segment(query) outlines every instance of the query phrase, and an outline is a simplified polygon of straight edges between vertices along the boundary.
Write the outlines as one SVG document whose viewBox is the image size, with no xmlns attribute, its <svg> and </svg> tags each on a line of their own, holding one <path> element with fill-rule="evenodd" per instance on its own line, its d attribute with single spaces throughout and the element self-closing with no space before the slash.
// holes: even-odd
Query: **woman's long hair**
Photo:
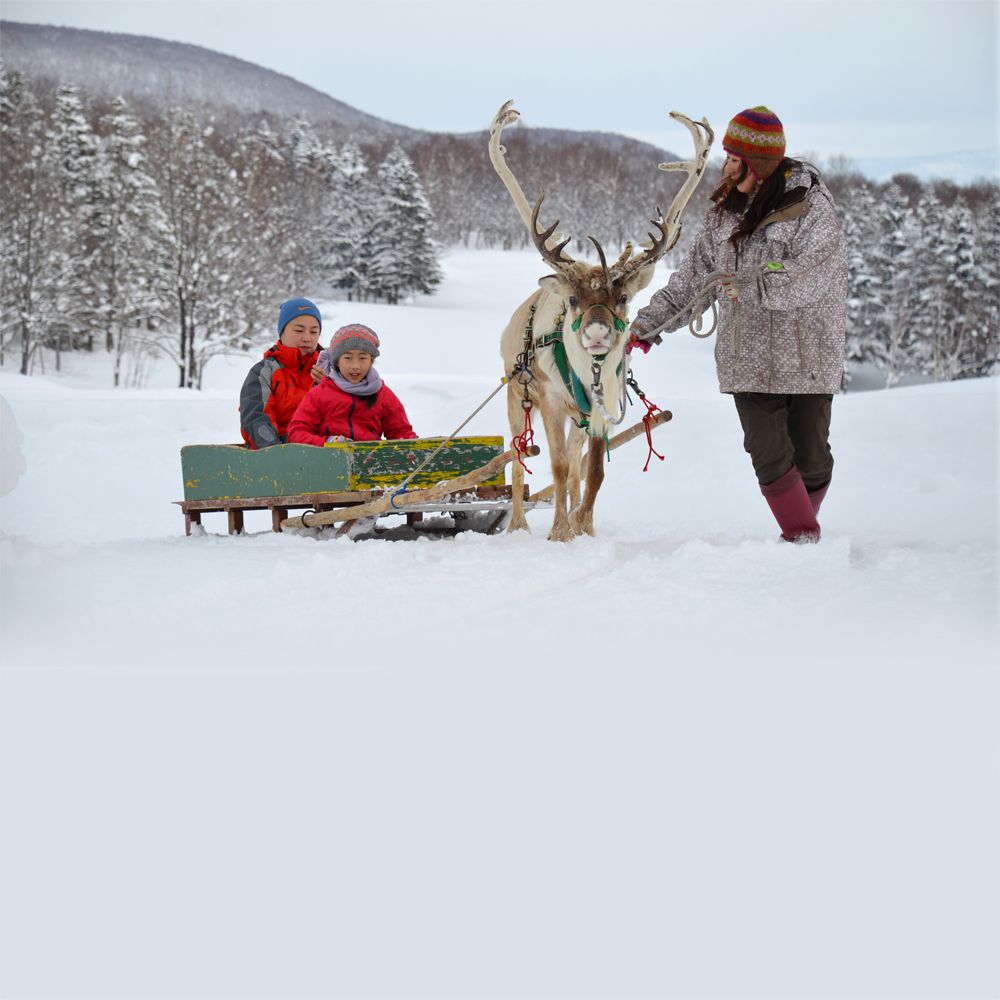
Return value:
<svg viewBox="0 0 1000 1000">
<path fill-rule="evenodd" d="M 737 185 L 745 178 L 748 168 L 745 162 L 739 178 L 734 182 L 723 182 L 712 195 L 716 211 L 737 214 L 738 220 L 729 239 L 734 249 L 753 232 L 762 219 L 777 208 L 786 191 L 786 179 L 793 169 L 807 167 L 801 160 L 784 157 L 770 176 L 760 184 L 752 198 L 737 190 Z"/>
</svg>

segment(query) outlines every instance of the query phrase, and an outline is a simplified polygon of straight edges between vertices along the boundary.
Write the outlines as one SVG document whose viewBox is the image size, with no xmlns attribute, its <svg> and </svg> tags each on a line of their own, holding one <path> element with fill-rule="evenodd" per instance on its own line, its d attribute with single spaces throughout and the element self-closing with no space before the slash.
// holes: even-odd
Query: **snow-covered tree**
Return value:
<svg viewBox="0 0 1000 1000">
<path fill-rule="evenodd" d="M 47 138 L 44 115 L 26 81 L 17 73 L 0 72 L 0 170 L 3 208 L 0 217 L 0 361 L 8 344 L 18 342 L 21 374 L 29 374 L 53 311 L 58 286 L 51 263 L 54 254 L 62 249 L 56 245 L 55 194 L 46 154 Z"/>
<path fill-rule="evenodd" d="M 846 360 L 859 363 L 876 362 L 883 355 L 884 332 L 884 306 L 882 300 L 882 277 L 875 268 L 871 248 L 877 241 L 875 197 L 868 185 L 863 184 L 837 203 L 837 210 L 847 249 L 849 282 L 848 286 Z"/>
<path fill-rule="evenodd" d="M 323 143 L 310 123 L 301 117 L 295 119 L 286 138 L 284 154 L 289 168 L 284 189 L 279 200 L 281 212 L 274 220 L 277 231 L 277 245 L 283 253 L 283 267 L 287 275 L 289 294 L 298 294 L 314 285 L 323 273 L 326 227 L 323 208 L 333 169 L 331 162 L 333 151 Z"/>
<path fill-rule="evenodd" d="M 977 357 L 973 373 L 987 375 L 1000 373 L 1000 188 L 994 186 L 979 214 L 977 232 L 977 265 L 974 279 L 978 305 L 977 312 Z"/>
<path fill-rule="evenodd" d="M 255 132 L 237 138 L 229 150 L 229 161 L 235 170 L 239 196 L 235 209 L 239 220 L 240 244 L 240 266 L 229 287 L 239 295 L 231 310 L 232 331 L 244 346 L 259 342 L 263 329 L 272 332 L 271 320 L 280 301 L 299 292 L 302 275 L 314 273 L 318 250 L 303 239 L 289 208 L 295 183 L 280 147 L 279 137 L 263 124 Z"/>
<path fill-rule="evenodd" d="M 936 355 L 935 379 L 948 380 L 979 373 L 977 369 L 978 340 L 985 332 L 980 321 L 980 269 L 976 258 L 975 235 L 971 212 L 962 202 L 957 201 L 948 209 L 946 227 L 949 237 L 948 272 L 944 289 L 946 320 L 942 325 Z"/>
<path fill-rule="evenodd" d="M 370 286 L 373 293 L 393 304 L 409 293 L 431 294 L 442 280 L 439 258 L 439 247 L 432 238 L 433 216 L 416 172 L 407 154 L 398 145 L 393 148 L 379 167 L 376 181 L 377 195 L 371 235 L 372 258 L 370 273 Z"/>
<path fill-rule="evenodd" d="M 318 173 L 322 171 L 327 161 L 327 151 L 311 123 L 301 115 L 292 121 L 287 137 L 287 157 L 295 173 L 304 171 Z"/>
<path fill-rule="evenodd" d="M 156 143 L 157 180 L 166 217 L 165 243 L 169 252 L 173 300 L 169 315 L 173 330 L 160 336 L 159 345 L 178 365 L 180 387 L 200 388 L 204 367 L 209 358 L 226 352 L 245 342 L 246 326 L 241 316 L 243 292 L 258 277 L 245 269 L 246 247 L 253 244 L 255 233 L 247 227 L 249 215 L 237 172 L 208 145 L 215 128 L 202 122 L 190 111 L 175 109 L 168 113 Z"/>
<path fill-rule="evenodd" d="M 146 170 L 145 138 L 122 98 L 117 98 L 102 122 L 108 132 L 100 151 L 97 173 L 98 196 L 94 224 L 97 238 L 91 277 L 94 290 L 94 306 L 104 330 L 106 342 L 112 354 L 113 385 L 121 384 L 124 358 L 129 351 L 147 349 L 149 334 L 164 312 L 171 289 L 167 280 L 169 261 L 166 251 L 167 226 L 155 181 Z"/>
<path fill-rule="evenodd" d="M 100 320 L 93 308 L 92 268 L 96 247 L 95 216 L 97 197 L 97 142 L 76 85 L 63 84 L 58 91 L 52 116 L 45 165 L 52 177 L 56 199 L 53 209 L 54 245 L 49 265 L 55 289 L 52 318 L 47 331 L 47 338 L 56 351 L 57 362 L 62 345 L 83 343 L 92 350 L 96 331 L 100 330 Z"/>
<path fill-rule="evenodd" d="M 367 298 L 370 289 L 371 233 L 374 210 L 374 197 L 367 165 L 361 149 L 352 141 L 334 151 L 331 162 L 332 170 L 324 201 L 323 218 L 324 225 L 323 240 L 324 251 L 323 272 L 328 284 L 345 293 L 350 301 Z"/>
<path fill-rule="evenodd" d="M 918 260 L 919 228 L 907 194 L 900 185 L 892 183 L 877 203 L 875 216 L 878 221 L 879 234 L 872 249 L 874 273 L 881 289 L 881 303 L 875 319 L 880 329 L 875 360 L 885 373 L 887 387 L 896 384 L 907 369 L 907 354 L 912 344 L 914 319 L 918 307 L 914 267 Z"/>
</svg>

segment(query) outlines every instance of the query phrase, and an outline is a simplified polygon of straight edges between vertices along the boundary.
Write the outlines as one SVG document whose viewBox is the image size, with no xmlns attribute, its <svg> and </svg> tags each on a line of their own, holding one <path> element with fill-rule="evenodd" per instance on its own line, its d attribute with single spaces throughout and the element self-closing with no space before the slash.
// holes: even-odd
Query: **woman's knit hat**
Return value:
<svg viewBox="0 0 1000 1000">
<path fill-rule="evenodd" d="M 741 111 L 729 123 L 722 144 L 725 151 L 745 161 L 756 176 L 761 180 L 766 180 L 774 171 L 785 155 L 786 142 L 782 124 L 776 115 L 764 105 Z"/>
<path fill-rule="evenodd" d="M 282 303 L 279 308 L 279 314 L 277 326 L 277 330 L 279 337 L 288 323 L 299 316 L 306 315 L 316 318 L 322 330 L 322 317 L 318 308 L 311 300 L 304 298 L 295 298 Z"/>
<path fill-rule="evenodd" d="M 329 348 L 329 361 L 334 367 L 342 355 L 352 350 L 358 350 L 368 353 L 374 358 L 378 358 L 380 342 L 376 333 L 367 326 L 355 323 L 341 327 L 333 335 Z"/>
</svg>

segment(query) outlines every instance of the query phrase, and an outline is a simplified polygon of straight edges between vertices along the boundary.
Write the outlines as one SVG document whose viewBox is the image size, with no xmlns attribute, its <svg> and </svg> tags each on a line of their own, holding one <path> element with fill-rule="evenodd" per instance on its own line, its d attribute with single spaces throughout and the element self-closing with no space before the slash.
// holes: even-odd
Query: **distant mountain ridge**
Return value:
<svg viewBox="0 0 1000 1000">
<path fill-rule="evenodd" d="M 32 79 L 76 83 L 94 96 L 112 99 L 118 95 L 159 104 L 171 101 L 229 107 L 244 113 L 266 112 L 283 118 L 303 114 L 314 124 L 332 125 L 335 131 L 348 131 L 362 139 L 411 139 L 423 133 L 360 111 L 290 77 L 249 62 L 195 45 L 135 35 L 8 21 L 0 21 L 0 57 L 7 69 L 19 71 Z"/>
</svg>

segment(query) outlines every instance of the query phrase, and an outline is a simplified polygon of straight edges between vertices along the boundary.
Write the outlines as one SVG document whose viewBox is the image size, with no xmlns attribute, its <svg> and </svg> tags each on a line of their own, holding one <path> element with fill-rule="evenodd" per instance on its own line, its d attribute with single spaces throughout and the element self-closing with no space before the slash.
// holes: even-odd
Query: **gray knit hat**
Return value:
<svg viewBox="0 0 1000 1000">
<path fill-rule="evenodd" d="M 363 351 L 371 355 L 373 359 L 378 357 L 380 343 L 377 334 L 371 329 L 364 325 L 355 323 L 341 327 L 334 333 L 329 348 L 329 358 L 331 365 L 335 366 L 342 355 L 353 350 Z"/>
</svg>

